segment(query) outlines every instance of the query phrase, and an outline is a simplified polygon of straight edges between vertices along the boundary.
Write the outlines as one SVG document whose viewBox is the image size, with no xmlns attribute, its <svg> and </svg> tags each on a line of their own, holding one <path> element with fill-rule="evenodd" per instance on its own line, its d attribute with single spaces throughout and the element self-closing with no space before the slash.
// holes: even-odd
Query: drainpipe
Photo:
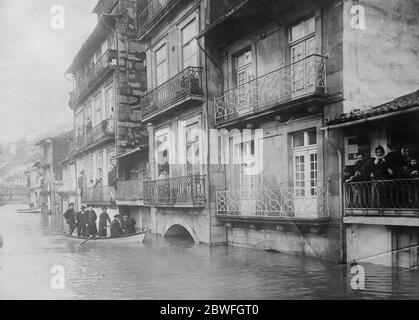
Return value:
<svg viewBox="0 0 419 320">
<path fill-rule="evenodd" d="M 342 175 L 343 177 L 343 159 L 341 150 L 333 143 L 329 139 L 329 130 L 327 127 L 324 131 L 324 136 L 326 141 L 333 147 L 336 152 L 338 156 L 339 167 L 338 168 L 338 179 L 339 207 L 339 211 L 341 214 L 339 221 L 340 237 L 340 259 L 344 264 L 346 261 L 346 237 L 345 230 L 343 222 L 344 213 L 343 209 L 344 207 L 343 190 L 342 185 L 343 187 Z"/>
</svg>

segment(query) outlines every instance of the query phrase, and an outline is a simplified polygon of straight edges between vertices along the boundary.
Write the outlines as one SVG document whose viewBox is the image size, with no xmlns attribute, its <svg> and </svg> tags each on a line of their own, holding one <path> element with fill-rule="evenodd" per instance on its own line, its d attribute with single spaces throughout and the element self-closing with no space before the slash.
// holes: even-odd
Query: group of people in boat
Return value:
<svg viewBox="0 0 419 320">
<path fill-rule="evenodd" d="M 75 212 L 74 203 L 70 203 L 68 208 L 63 216 L 69 227 L 69 235 L 72 235 L 75 230 L 77 230 L 77 237 L 107 237 L 107 233 L 108 223 L 110 226 L 110 237 L 120 237 L 122 236 L 136 233 L 136 221 L 127 215 L 123 215 L 121 220 L 121 215 L 114 215 L 112 222 L 109 215 L 107 212 L 107 207 L 103 205 L 102 210 L 98 217 L 91 204 L 87 206 L 82 205 L 80 211 Z M 97 221 L 99 218 L 98 225 L 97 226 Z"/>
</svg>

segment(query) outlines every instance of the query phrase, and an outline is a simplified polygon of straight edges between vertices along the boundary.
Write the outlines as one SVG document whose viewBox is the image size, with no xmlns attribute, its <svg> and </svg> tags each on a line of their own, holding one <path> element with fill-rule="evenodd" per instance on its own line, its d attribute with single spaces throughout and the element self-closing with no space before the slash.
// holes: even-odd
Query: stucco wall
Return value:
<svg viewBox="0 0 419 320">
<path fill-rule="evenodd" d="M 348 112 L 355 108 L 362 109 L 384 103 L 402 95 L 415 91 L 419 86 L 419 15 L 419 2 L 415 0 L 344 0 L 344 44 L 343 48 L 344 56 L 344 112 Z M 353 29 L 350 24 L 354 16 L 351 12 L 352 5 L 361 5 L 365 12 L 365 29 Z"/>
</svg>

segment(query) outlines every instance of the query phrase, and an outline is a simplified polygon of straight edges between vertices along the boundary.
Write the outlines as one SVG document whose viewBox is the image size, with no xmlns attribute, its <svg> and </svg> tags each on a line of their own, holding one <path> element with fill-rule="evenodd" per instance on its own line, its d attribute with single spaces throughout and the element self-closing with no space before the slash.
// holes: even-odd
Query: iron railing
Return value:
<svg viewBox="0 0 419 320">
<path fill-rule="evenodd" d="M 114 187 L 108 186 L 103 186 L 99 185 L 97 186 L 85 188 L 82 188 L 81 197 L 82 202 L 85 204 L 90 204 L 94 205 L 111 204 L 115 199 L 115 191 Z"/>
<path fill-rule="evenodd" d="M 127 201 L 133 201 L 142 200 L 143 198 L 143 179 L 137 179 L 133 180 L 118 180 L 117 182 L 116 193 L 116 200 Z"/>
<path fill-rule="evenodd" d="M 419 216 L 419 179 L 396 179 L 394 180 L 382 180 L 372 181 L 352 182 L 346 183 L 344 187 L 345 193 L 345 215 L 410 215 Z"/>
<path fill-rule="evenodd" d="M 153 205 L 185 205 L 200 206 L 204 205 L 206 200 L 205 183 L 205 175 L 191 175 L 185 176 L 158 180 L 144 181 L 144 204 Z"/>
<path fill-rule="evenodd" d="M 320 219 L 329 217 L 328 202 L 328 194 L 327 187 L 316 187 L 311 190 L 310 195 L 302 196 L 298 196 L 302 192 L 292 187 L 282 187 L 278 188 L 255 188 L 246 190 L 222 191 L 217 191 L 217 216 L 240 217 L 271 217 L 288 218 L 311 219 Z"/>
<path fill-rule="evenodd" d="M 202 95 L 202 68 L 198 67 L 187 67 L 181 72 L 153 90 L 147 93 L 140 101 L 140 107 L 143 119 L 145 118 L 162 111 L 179 101 L 193 95 Z"/>
<path fill-rule="evenodd" d="M 108 49 L 98 60 L 96 63 L 91 66 L 85 74 L 76 76 L 75 82 L 75 86 L 74 90 L 70 94 L 70 99 L 72 103 L 80 98 L 86 91 L 91 83 L 95 81 L 100 75 L 112 65 L 112 60 L 117 59 L 117 54 L 116 50 Z"/>
<path fill-rule="evenodd" d="M 139 14 L 137 20 L 138 18 L 138 23 L 140 34 L 141 34 L 146 27 L 150 26 L 153 21 L 160 13 L 164 11 L 169 2 L 173 1 L 171 0 L 150 0 Z"/>
<path fill-rule="evenodd" d="M 114 136 L 114 124 L 113 119 L 108 119 L 103 121 L 98 125 L 94 127 L 89 131 L 82 135 L 77 138 L 77 145 L 78 149 L 83 149 L 106 138 L 106 137 L 110 137 Z"/>
<path fill-rule="evenodd" d="M 258 112 L 271 107 L 277 104 L 286 102 L 303 97 L 326 92 L 326 58 L 320 55 L 314 54 L 304 59 L 257 78 L 225 92 L 222 96 L 215 98 L 215 115 L 217 124 L 223 122 Z"/>
</svg>

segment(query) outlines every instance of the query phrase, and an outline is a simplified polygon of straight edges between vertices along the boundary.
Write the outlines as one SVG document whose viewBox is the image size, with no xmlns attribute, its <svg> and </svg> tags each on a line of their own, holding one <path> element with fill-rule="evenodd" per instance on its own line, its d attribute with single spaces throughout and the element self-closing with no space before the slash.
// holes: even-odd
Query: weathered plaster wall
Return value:
<svg viewBox="0 0 419 320">
<path fill-rule="evenodd" d="M 344 54 L 344 112 L 348 112 L 354 109 L 363 109 L 381 104 L 400 96 L 418 90 L 419 83 L 419 2 L 415 0 L 344 0 L 344 44 L 343 48 Z M 361 5 L 365 11 L 365 29 L 351 29 L 351 20 L 354 19 L 351 10 L 354 5 Z"/>
</svg>

